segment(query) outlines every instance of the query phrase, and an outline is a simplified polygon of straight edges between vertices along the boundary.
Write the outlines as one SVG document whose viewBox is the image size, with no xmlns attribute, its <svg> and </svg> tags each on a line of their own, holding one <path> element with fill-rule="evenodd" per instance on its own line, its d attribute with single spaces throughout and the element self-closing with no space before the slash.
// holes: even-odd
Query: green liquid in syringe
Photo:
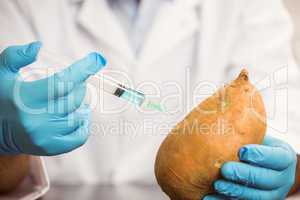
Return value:
<svg viewBox="0 0 300 200">
<path fill-rule="evenodd" d="M 165 110 L 161 104 L 148 101 L 149 102 L 146 102 L 144 107 L 151 110 L 157 110 L 155 111 L 165 112 Z"/>
<path fill-rule="evenodd" d="M 161 104 L 147 100 L 144 94 L 137 91 L 136 91 L 126 88 L 126 90 L 119 88 L 115 93 L 115 95 L 123 99 L 132 103 L 137 106 L 145 108 L 151 110 L 157 110 L 155 111 L 165 112 L 165 110 Z M 124 87 L 123 85 L 122 87 Z"/>
</svg>

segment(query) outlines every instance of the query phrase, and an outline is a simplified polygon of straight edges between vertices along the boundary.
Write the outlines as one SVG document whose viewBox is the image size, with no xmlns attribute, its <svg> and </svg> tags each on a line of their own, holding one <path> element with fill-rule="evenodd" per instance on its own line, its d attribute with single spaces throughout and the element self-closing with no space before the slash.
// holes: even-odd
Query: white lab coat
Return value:
<svg viewBox="0 0 300 200">
<path fill-rule="evenodd" d="M 184 89 L 180 96 L 191 97 L 193 92 L 187 85 L 193 88 L 197 82 L 204 81 L 220 86 L 222 82 L 235 76 L 242 66 L 247 66 L 254 82 L 267 77 L 279 77 L 272 92 L 263 92 L 270 95 L 264 99 L 272 99 L 273 92 L 280 87 L 279 94 L 284 96 L 286 90 L 285 70 L 284 66 L 289 66 L 289 72 L 291 80 L 295 80 L 298 72 L 291 53 L 290 42 L 292 34 L 292 28 L 289 17 L 280 0 L 201 0 L 179 0 L 169 1 L 168 5 L 160 9 L 159 16 L 149 34 L 148 39 L 138 59 L 135 58 L 128 41 L 111 12 L 102 0 L 45 0 L 41 1 L 27 0 L 0 1 L 0 24 L 1 30 L 0 45 L 5 46 L 13 44 L 25 43 L 38 39 L 43 42 L 44 47 L 58 55 L 64 55 L 76 60 L 91 51 L 101 51 L 106 57 L 109 63 L 109 69 L 119 70 L 126 73 L 134 82 L 134 86 L 143 82 L 151 80 L 160 88 L 163 95 L 173 93 L 175 88 L 169 89 L 164 83 L 169 80 L 178 82 Z M 118 184 L 131 182 L 146 183 L 155 183 L 153 168 L 156 152 L 168 129 L 156 127 L 160 125 L 174 125 L 195 105 L 184 99 L 182 104 L 172 103 L 181 110 L 172 117 L 167 117 L 160 114 L 141 114 L 131 107 L 120 113 L 114 114 L 107 114 L 101 111 L 101 105 L 94 107 L 92 135 L 85 146 L 69 154 L 45 159 L 52 181 L 70 184 L 89 183 Z M 270 119 L 270 123 L 276 128 L 268 128 L 268 132 L 289 132 L 289 137 L 294 144 L 300 137 L 296 135 L 300 128 L 296 123 L 300 116 L 296 111 L 296 104 L 292 103 L 289 107 L 289 130 L 285 128 L 286 116 L 285 109 L 282 109 L 283 114 L 276 113 L 276 120 Z M 100 100 L 106 109 L 117 109 L 124 103 L 106 95 Z M 193 63 L 177 63 L 175 57 L 187 57 L 187 61 L 191 55 L 195 58 Z M 195 42 L 195 48 L 189 48 L 185 44 Z M 278 108 L 285 107 L 285 97 L 279 101 L 284 105 Z M 149 85 L 142 90 L 150 93 Z M 97 80 L 92 78 L 89 83 L 96 84 Z M 297 102 L 295 95 L 290 100 Z M 144 130 L 146 126 L 151 126 L 150 130 Z M 273 75 L 280 67 L 281 71 Z M 117 76 L 108 72 L 111 76 Z M 300 149 L 300 145 L 294 147 Z"/>
</svg>

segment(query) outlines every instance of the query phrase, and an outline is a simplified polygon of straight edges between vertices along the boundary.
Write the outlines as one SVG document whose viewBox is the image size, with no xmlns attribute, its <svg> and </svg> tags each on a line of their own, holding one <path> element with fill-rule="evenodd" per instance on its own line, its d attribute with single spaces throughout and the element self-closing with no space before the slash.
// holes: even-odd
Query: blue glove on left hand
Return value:
<svg viewBox="0 0 300 200">
<path fill-rule="evenodd" d="M 11 46 L 5 49 L 0 55 L 0 141 L 0 154 L 6 155 L 13 154 L 22 154 L 22 153 L 35 155 L 50 156 L 69 152 L 83 145 L 87 140 L 90 134 L 88 129 L 89 125 L 90 109 L 82 103 L 86 93 L 86 80 L 103 68 L 106 63 L 105 59 L 98 53 L 92 53 L 80 60 L 74 63 L 67 68 L 48 77 L 34 81 L 29 82 L 23 80 L 19 73 L 20 69 L 27 66 L 35 61 L 41 45 L 38 41 L 27 45 Z"/>
<path fill-rule="evenodd" d="M 214 187 L 218 194 L 206 196 L 203 200 L 219 200 L 232 199 L 255 200 L 284 200 L 295 181 L 295 177 L 297 161 L 296 153 L 293 150 L 288 144 L 275 138 L 270 137 L 266 137 L 262 145 L 248 145 L 240 149 L 239 155 L 241 162 L 230 162 L 226 163 L 222 166 L 221 171 L 224 180 L 219 180 L 214 183 Z"/>
</svg>

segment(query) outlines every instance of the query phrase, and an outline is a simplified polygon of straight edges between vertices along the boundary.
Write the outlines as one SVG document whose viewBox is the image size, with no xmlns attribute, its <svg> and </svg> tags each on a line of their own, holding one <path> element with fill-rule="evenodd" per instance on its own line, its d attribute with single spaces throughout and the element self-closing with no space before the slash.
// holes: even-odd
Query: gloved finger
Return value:
<svg viewBox="0 0 300 200">
<path fill-rule="evenodd" d="M 28 89 L 37 91 L 37 98 L 45 100 L 54 99 L 66 95 L 72 91 L 76 87 L 81 84 L 90 76 L 95 74 L 105 66 L 106 61 L 100 54 L 96 53 L 92 53 L 73 64 L 69 67 L 60 72 L 53 75 L 47 78 L 31 82 L 27 84 Z"/>
<path fill-rule="evenodd" d="M 38 148 L 39 155 L 56 155 L 62 153 L 68 152 L 78 147 L 78 143 L 82 143 L 86 140 L 89 135 L 88 128 L 90 117 L 90 111 L 87 105 L 85 105 L 71 114 L 77 117 L 70 119 L 70 115 L 63 118 L 53 118 L 50 125 L 48 122 L 47 129 L 42 133 L 46 135 L 42 137 L 34 137 L 39 139 L 33 144 Z M 55 130 L 55 132 L 52 131 Z"/>
<path fill-rule="evenodd" d="M 234 198 L 246 200 L 260 200 L 262 199 L 267 200 L 271 200 L 278 199 L 278 196 L 276 190 L 265 190 L 267 191 L 251 188 L 241 185 L 226 181 L 222 180 L 221 180 L 214 182 L 214 187 L 217 192 L 230 198 Z"/>
<path fill-rule="evenodd" d="M 65 116 L 73 112 L 78 109 L 81 105 L 85 97 L 86 91 L 86 84 L 84 83 L 77 87 L 70 93 L 69 94 L 51 102 L 49 102 L 49 111 L 58 115 Z"/>
<path fill-rule="evenodd" d="M 85 122 L 83 121 L 89 120 L 91 111 L 89 107 L 89 106 L 84 104 L 74 112 L 62 117 L 60 114 L 49 114 L 50 120 L 47 124 L 47 129 L 44 133 L 48 131 L 52 131 L 51 132 L 47 134 L 54 134 L 58 137 L 59 137 L 70 134 L 71 133 L 80 126 Z M 52 129 L 56 131 L 53 133 Z"/>
<path fill-rule="evenodd" d="M 271 169 L 264 168 L 257 166 L 253 166 L 245 163 L 237 162 L 227 162 L 222 166 L 221 171 L 223 177 L 228 180 L 244 184 L 245 185 L 267 190 L 270 190 L 281 187 L 285 182 L 286 181 L 284 178 L 285 174 Z"/>
<path fill-rule="evenodd" d="M 283 147 L 273 147 L 261 145 L 256 145 L 250 144 L 252 145 L 247 145 L 241 148 L 239 154 L 240 160 L 246 162 L 260 166 L 266 168 L 277 170 L 283 170 L 289 167 L 291 163 L 295 161 L 296 157 L 294 153 L 287 149 Z"/>
<path fill-rule="evenodd" d="M 206 196 L 202 199 L 205 200 L 226 200 L 226 197 L 225 197 L 221 195 L 210 195 Z"/>
<path fill-rule="evenodd" d="M 0 65 L 2 65 L 2 67 L 5 67 L 10 71 L 15 73 L 19 71 L 19 69 L 34 62 L 35 61 L 42 44 L 40 43 L 42 42 L 32 42 L 32 43 L 25 45 L 11 46 L 5 49 L 0 55 Z"/>
<path fill-rule="evenodd" d="M 53 140 L 54 145 L 55 143 L 55 148 L 49 148 L 45 151 L 45 155 L 50 156 L 59 155 L 57 154 L 67 153 L 78 148 L 84 144 L 87 140 L 90 134 L 89 132 L 88 125 L 89 122 L 87 121 L 86 120 L 83 124 L 71 133 L 62 137 L 58 137 Z"/>
</svg>

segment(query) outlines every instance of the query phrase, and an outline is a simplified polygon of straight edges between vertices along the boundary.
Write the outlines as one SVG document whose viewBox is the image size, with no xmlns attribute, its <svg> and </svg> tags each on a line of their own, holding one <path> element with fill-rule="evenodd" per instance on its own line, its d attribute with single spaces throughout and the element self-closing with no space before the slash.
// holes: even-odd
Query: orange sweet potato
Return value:
<svg viewBox="0 0 300 200">
<path fill-rule="evenodd" d="M 239 161 L 238 154 L 239 150 L 243 145 L 250 144 L 260 144 L 263 140 L 266 129 L 266 116 L 263 101 L 261 96 L 254 86 L 249 81 L 248 72 L 244 69 L 240 74 L 237 79 L 226 85 L 193 109 L 189 115 L 175 127 L 162 143 L 158 152 L 155 164 L 155 173 L 158 183 L 166 194 L 173 200 L 197 200 L 202 199 L 206 194 L 214 193 L 213 186 L 213 182 L 220 177 L 220 169 L 224 162 L 231 161 Z"/>
</svg>

